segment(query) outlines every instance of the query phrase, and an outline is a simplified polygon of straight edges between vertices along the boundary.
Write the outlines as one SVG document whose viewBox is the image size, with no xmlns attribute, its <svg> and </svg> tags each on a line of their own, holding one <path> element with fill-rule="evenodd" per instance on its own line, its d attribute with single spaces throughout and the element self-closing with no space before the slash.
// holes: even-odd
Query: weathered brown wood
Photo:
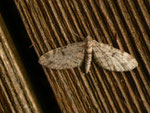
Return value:
<svg viewBox="0 0 150 113">
<path fill-rule="evenodd" d="M 8 31 L 1 15 L 0 13 L 0 113 L 42 113 L 41 107 L 40 107 L 32 88 L 31 84 L 27 78 L 27 74 L 22 64 L 18 54 L 12 41 Z"/>
<path fill-rule="evenodd" d="M 138 68 L 130 72 L 120 73 L 122 72 L 112 72 L 104 70 L 93 63 L 89 73 L 86 75 L 81 72 L 81 68 L 69 69 L 60 71 L 44 68 L 47 77 L 56 97 L 58 103 L 63 113 L 102 113 L 106 112 L 115 113 L 146 113 L 150 112 L 150 100 L 149 102 L 150 90 L 149 88 L 150 84 L 150 61 L 149 56 L 150 52 L 150 39 L 149 41 L 150 33 L 149 35 L 150 27 L 150 17 L 148 11 L 149 7 L 148 6 L 149 2 L 141 0 L 135 1 L 109 0 L 23 0 L 15 0 L 16 5 L 19 11 L 27 31 L 35 49 L 39 57 L 47 51 L 70 43 L 82 41 L 84 35 L 85 37 L 89 34 L 95 39 L 102 42 L 107 43 L 123 50 L 127 51 L 133 55 L 137 60 L 139 64 Z M 71 32 L 74 32 L 78 34 L 83 37 L 78 37 Z"/>
</svg>

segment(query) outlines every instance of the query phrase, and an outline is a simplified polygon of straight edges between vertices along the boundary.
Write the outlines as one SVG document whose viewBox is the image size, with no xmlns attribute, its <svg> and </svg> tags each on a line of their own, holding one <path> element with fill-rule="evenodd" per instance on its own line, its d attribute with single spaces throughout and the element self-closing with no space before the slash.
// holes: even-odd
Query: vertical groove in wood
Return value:
<svg viewBox="0 0 150 113">
<path fill-rule="evenodd" d="M 35 98 L 35 97 L 34 93 L 33 93 L 29 82 L 27 78 L 27 74 L 22 64 L 21 65 L 21 61 L 9 34 L 6 27 L 2 17 L 0 13 L 0 88 L 1 92 L 0 95 L 2 108 L 4 112 L 13 113 L 32 113 L 34 112 L 39 113 L 39 112 L 41 113 L 42 111 Z"/>
<path fill-rule="evenodd" d="M 138 68 L 130 72 L 121 73 L 111 72 L 104 70 L 93 63 L 91 68 L 89 74 L 85 75 L 82 73 L 80 67 L 73 69 L 59 71 L 55 70 L 51 70 L 44 68 L 46 74 L 55 94 L 58 103 L 62 111 L 71 113 L 78 112 L 82 112 L 86 113 L 90 112 L 94 113 L 97 112 L 124 113 L 128 112 L 133 113 L 137 112 L 141 113 L 145 112 L 146 113 L 150 112 L 150 104 L 149 100 L 150 92 L 149 88 L 150 63 L 149 57 L 150 43 L 149 37 L 150 23 L 149 19 L 148 8 L 143 1 L 139 0 L 135 1 L 109 0 L 63 0 L 41 0 L 43 1 L 34 0 L 30 1 L 26 0 L 23 1 L 19 0 L 15 0 L 17 6 L 31 40 L 34 44 L 35 50 L 39 56 L 43 54 L 52 48 L 55 48 L 75 42 L 82 41 L 84 35 L 85 37 L 89 34 L 95 39 L 101 42 L 107 43 L 130 53 L 136 58 L 139 64 Z M 73 32 L 77 33 L 82 37 L 77 37 Z"/>
</svg>

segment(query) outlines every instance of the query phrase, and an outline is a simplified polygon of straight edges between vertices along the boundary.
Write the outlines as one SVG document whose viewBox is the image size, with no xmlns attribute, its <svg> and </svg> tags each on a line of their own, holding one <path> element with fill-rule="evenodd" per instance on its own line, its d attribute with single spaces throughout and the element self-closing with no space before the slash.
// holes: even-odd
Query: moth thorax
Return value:
<svg viewBox="0 0 150 113">
<path fill-rule="evenodd" d="M 92 41 L 87 41 L 86 45 L 86 49 L 85 60 L 85 73 L 88 73 L 89 70 L 91 65 L 92 55 Z"/>
</svg>

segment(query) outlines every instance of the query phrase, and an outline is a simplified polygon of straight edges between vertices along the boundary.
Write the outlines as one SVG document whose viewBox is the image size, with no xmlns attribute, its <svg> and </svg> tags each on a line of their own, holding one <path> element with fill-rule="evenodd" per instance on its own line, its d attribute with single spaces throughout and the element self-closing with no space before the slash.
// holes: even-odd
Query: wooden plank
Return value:
<svg viewBox="0 0 150 113">
<path fill-rule="evenodd" d="M 89 34 L 95 39 L 100 42 L 106 43 L 126 51 L 132 54 L 137 60 L 139 64 L 138 68 L 134 69 L 133 71 L 127 72 L 113 72 L 107 71 L 97 66 L 93 62 L 89 73 L 87 75 L 83 74 L 80 67 L 72 69 L 57 71 L 59 70 L 53 70 L 42 67 L 45 71 L 47 77 L 56 97 L 58 103 L 63 113 L 93 113 L 97 112 L 102 113 L 107 112 L 114 113 L 127 113 L 125 112 L 133 113 L 137 112 L 142 113 L 146 113 L 150 112 L 150 100 L 149 102 L 150 90 L 149 88 L 150 84 L 150 64 L 149 53 L 150 49 L 149 30 L 150 30 L 149 23 L 148 8 L 146 2 L 141 4 L 140 0 L 136 1 L 130 1 L 114 0 L 112 1 L 104 0 L 34 0 L 28 1 L 30 0 L 15 0 L 15 2 L 36 52 L 39 57 L 43 54 L 52 49 L 72 43 L 77 42 L 84 40 L 83 35 L 85 38 Z M 77 33 L 81 37 L 77 37 L 73 32 Z"/>
<path fill-rule="evenodd" d="M 42 111 L 38 101 L 37 100 L 34 92 L 30 82 L 27 77 L 28 75 L 26 71 L 23 66 L 19 56 L 12 41 L 8 31 L 1 15 L 0 13 L 0 112 L 3 113 L 42 113 Z"/>
</svg>

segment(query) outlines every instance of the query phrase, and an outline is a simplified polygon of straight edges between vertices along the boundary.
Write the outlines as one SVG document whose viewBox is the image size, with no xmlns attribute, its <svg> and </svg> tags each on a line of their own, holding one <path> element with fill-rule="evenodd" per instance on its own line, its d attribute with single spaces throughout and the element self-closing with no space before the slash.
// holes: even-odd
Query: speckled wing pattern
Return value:
<svg viewBox="0 0 150 113">
<path fill-rule="evenodd" d="M 52 69 L 62 69 L 73 68 L 81 65 L 84 60 L 84 56 L 85 48 L 83 47 L 85 44 L 85 42 L 80 42 L 76 43 L 70 44 L 69 45 L 51 50 L 46 53 L 40 57 L 39 62 L 41 64 L 44 66 L 45 66 Z"/>
<path fill-rule="evenodd" d="M 39 62 L 42 65 L 52 69 L 62 69 L 73 68 L 79 66 L 81 66 L 84 61 L 85 61 L 85 71 L 87 74 L 91 65 L 92 55 L 94 57 L 94 61 L 100 66 L 105 69 L 113 71 L 129 71 L 133 69 L 138 66 L 138 64 L 135 58 L 134 58 L 126 52 L 124 52 L 118 49 L 112 47 L 106 44 L 97 42 L 98 41 L 92 40 L 93 39 L 89 36 L 82 42 L 74 43 L 69 45 L 51 50 L 46 53 L 40 57 Z"/>
<path fill-rule="evenodd" d="M 135 58 L 134 58 L 126 52 L 120 50 L 112 47 L 108 45 L 101 43 L 96 42 L 98 41 L 93 40 L 93 49 L 94 59 L 97 64 L 103 68 L 108 70 L 115 71 L 129 71 L 135 68 L 138 64 Z"/>
</svg>

